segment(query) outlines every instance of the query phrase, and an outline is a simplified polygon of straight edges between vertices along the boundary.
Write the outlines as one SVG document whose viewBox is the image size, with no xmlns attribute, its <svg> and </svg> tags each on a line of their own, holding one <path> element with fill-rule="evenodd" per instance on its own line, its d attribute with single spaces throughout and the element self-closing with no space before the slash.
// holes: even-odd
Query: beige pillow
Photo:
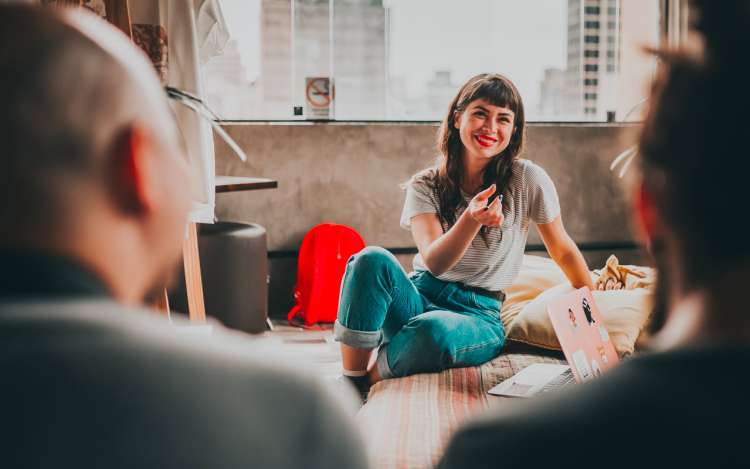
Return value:
<svg viewBox="0 0 750 469">
<path fill-rule="evenodd" d="M 506 298 L 502 305 L 501 320 L 507 331 L 511 323 L 528 303 L 547 290 L 567 281 L 565 274 L 552 259 L 533 255 L 524 255 L 521 268 L 518 275 L 513 284 L 505 290 Z M 597 277 L 592 273 L 592 281 Z"/>
<path fill-rule="evenodd" d="M 633 353 L 634 345 L 650 314 L 652 290 L 645 288 L 626 290 L 594 291 L 592 294 L 606 325 L 615 348 L 620 356 Z M 548 349 L 560 350 L 560 346 L 547 312 L 547 304 L 565 294 L 574 291 L 569 283 L 563 283 L 546 291 L 522 307 L 508 329 L 507 338 L 513 340 Z"/>
<path fill-rule="evenodd" d="M 526 304 L 548 289 L 566 281 L 565 275 L 553 260 L 544 257 L 529 255 L 524 255 L 520 271 L 512 286 L 505 290 L 506 298 L 502 305 L 501 320 L 507 329 L 512 321 Z"/>
</svg>

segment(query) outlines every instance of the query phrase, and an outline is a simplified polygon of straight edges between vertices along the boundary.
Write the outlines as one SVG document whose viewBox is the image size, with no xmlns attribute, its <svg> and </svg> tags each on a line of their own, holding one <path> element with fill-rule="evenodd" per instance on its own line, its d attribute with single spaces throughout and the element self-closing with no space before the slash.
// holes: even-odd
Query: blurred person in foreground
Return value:
<svg viewBox="0 0 750 469">
<path fill-rule="evenodd" d="M 211 338 L 191 339 L 180 334 L 164 318 L 140 306 L 156 292 L 160 292 L 179 255 L 189 207 L 186 166 L 177 144 L 177 132 L 163 91 L 148 60 L 121 32 L 93 15 L 10 3 L 0 4 L 0 89 L 3 94 L 3 111 L 0 115 L 0 313 L 0 399 L 2 403 L 2 465 L 7 467 L 208 468 L 293 468 L 366 467 L 361 443 L 345 409 L 311 377 L 302 376 L 258 358 L 247 338 L 217 330 Z"/>
<path fill-rule="evenodd" d="M 703 47 L 697 51 L 661 52 L 663 67 L 654 87 L 640 142 L 641 166 L 636 190 L 635 213 L 642 233 L 660 272 L 655 325 L 661 330 L 655 335 L 651 352 L 632 359 L 601 378 L 550 397 L 507 405 L 503 414 L 487 416 L 466 426 L 455 435 L 438 467 L 442 468 L 513 467 L 681 467 L 748 467 L 747 433 L 750 411 L 747 401 L 750 363 L 750 310 L 746 294 L 750 280 L 750 246 L 741 219 L 747 212 L 750 165 L 746 125 L 750 99 L 747 83 L 748 68 L 740 55 L 750 47 L 750 0 L 710 1 L 695 2 L 698 30 L 703 36 Z"/>
</svg>

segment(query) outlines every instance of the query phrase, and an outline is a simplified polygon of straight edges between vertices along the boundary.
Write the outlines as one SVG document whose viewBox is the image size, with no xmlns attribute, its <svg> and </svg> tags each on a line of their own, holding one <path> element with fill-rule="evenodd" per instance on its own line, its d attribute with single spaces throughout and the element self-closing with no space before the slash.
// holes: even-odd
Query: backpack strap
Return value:
<svg viewBox="0 0 750 469">
<path fill-rule="evenodd" d="M 302 308 L 301 310 L 300 299 L 301 293 L 297 287 L 295 287 L 294 292 L 295 304 L 289 312 L 287 318 L 287 320 L 291 323 L 296 317 L 301 316 Z"/>
</svg>

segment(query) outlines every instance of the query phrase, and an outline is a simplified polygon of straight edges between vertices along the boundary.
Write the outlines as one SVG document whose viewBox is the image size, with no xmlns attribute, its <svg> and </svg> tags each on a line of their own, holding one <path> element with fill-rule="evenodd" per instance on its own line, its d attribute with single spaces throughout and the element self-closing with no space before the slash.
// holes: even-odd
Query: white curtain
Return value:
<svg viewBox="0 0 750 469">
<path fill-rule="evenodd" d="M 134 39 L 151 57 L 165 84 L 189 93 L 201 99 L 205 99 L 202 65 L 212 57 L 221 53 L 230 36 L 218 0 L 160 0 L 156 1 L 130 1 L 130 7 Z M 213 223 L 215 203 L 215 162 L 212 129 L 209 123 L 189 108 L 175 103 L 173 107 L 179 128 L 183 138 L 191 172 L 190 188 L 193 203 L 190 218 L 192 222 Z"/>
</svg>

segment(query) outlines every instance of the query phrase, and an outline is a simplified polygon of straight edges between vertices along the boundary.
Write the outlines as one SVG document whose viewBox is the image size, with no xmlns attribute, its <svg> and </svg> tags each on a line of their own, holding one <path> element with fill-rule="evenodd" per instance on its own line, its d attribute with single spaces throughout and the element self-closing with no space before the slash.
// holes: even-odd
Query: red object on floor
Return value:
<svg viewBox="0 0 750 469">
<path fill-rule="evenodd" d="M 363 239 L 353 228 L 343 225 L 326 223 L 315 226 L 303 238 L 298 259 L 297 279 L 294 291 L 295 305 L 288 314 L 288 319 L 291 323 L 296 317 L 301 318 L 307 327 L 317 323 L 333 323 L 337 316 L 341 282 L 349 257 L 366 247 Z"/>
</svg>

